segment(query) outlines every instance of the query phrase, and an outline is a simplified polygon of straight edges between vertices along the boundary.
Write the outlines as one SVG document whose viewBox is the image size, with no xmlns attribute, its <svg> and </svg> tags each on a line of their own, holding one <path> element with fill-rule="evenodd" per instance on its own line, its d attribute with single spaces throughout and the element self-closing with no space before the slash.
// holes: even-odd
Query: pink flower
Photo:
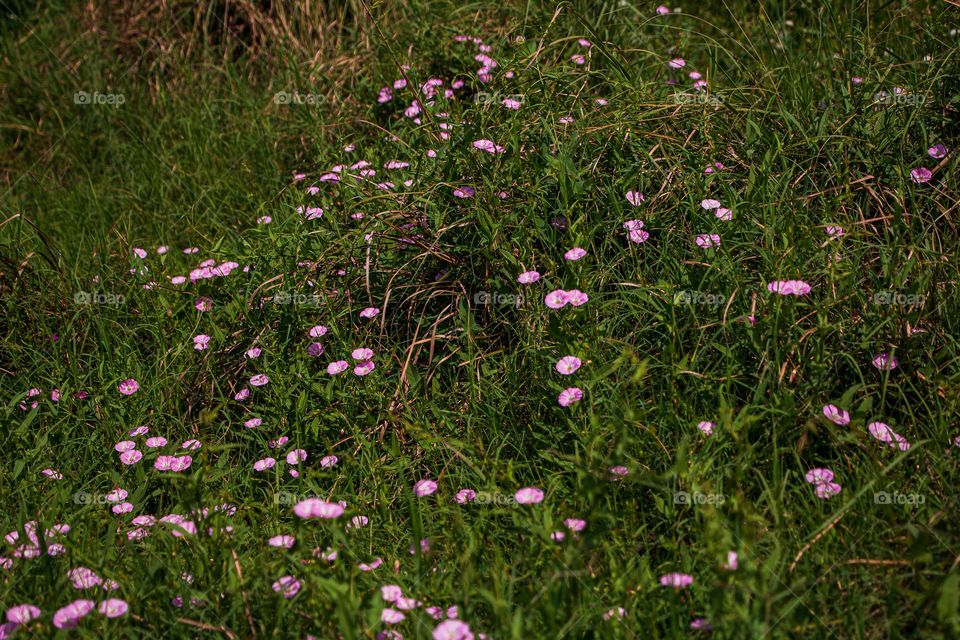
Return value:
<svg viewBox="0 0 960 640">
<path fill-rule="evenodd" d="M 693 582 L 692 576 L 682 573 L 669 573 L 660 577 L 659 581 L 662 586 L 667 586 L 676 589 L 681 589 L 690 586 Z"/>
<path fill-rule="evenodd" d="M 329 455 L 321 458 L 320 462 L 320 466 L 324 468 L 329 468 L 335 466 L 339 461 L 336 455 Z"/>
<path fill-rule="evenodd" d="M 479 139 L 473 142 L 473 146 L 478 149 L 493 154 L 504 153 L 504 147 L 495 144 L 493 141 L 485 139 Z"/>
<path fill-rule="evenodd" d="M 115 444 L 114 449 L 116 452 L 120 453 L 134 449 L 136 447 L 136 443 L 132 441 L 121 441 Z"/>
<path fill-rule="evenodd" d="M 453 619 L 449 619 L 440 623 L 433 631 L 432 636 L 433 640 L 474 640 L 474 635 L 467 624 L 459 620 Z"/>
<path fill-rule="evenodd" d="M 586 521 L 581 519 L 569 518 L 564 520 L 564 525 L 570 530 L 574 532 L 580 532 L 584 530 L 586 526 Z"/>
<path fill-rule="evenodd" d="M 610 620 L 615 617 L 618 618 L 622 618 L 625 616 L 625 612 L 624 608 L 620 607 L 615 607 L 617 608 L 612 608 L 603 613 L 603 620 Z M 669 9 L 666 11 L 669 12 Z"/>
<path fill-rule="evenodd" d="M 288 535 L 280 535 L 271 537 L 268 541 L 269 547 L 289 549 L 295 544 L 295 537 Z"/>
<path fill-rule="evenodd" d="M 564 255 L 564 258 L 569 261 L 575 261 L 579 260 L 584 257 L 588 252 L 584 249 L 579 247 L 574 247 L 566 252 Z"/>
<path fill-rule="evenodd" d="M 841 484 L 830 482 L 817 484 L 815 488 L 815 492 L 818 498 L 825 499 L 829 499 L 841 492 Z"/>
<path fill-rule="evenodd" d="M 570 375 L 576 372 L 582 364 L 580 359 L 573 356 L 565 356 L 558 361 L 555 366 L 556 370 L 563 375 Z"/>
<path fill-rule="evenodd" d="M 639 206 L 645 199 L 643 194 L 637 191 L 628 191 L 625 196 L 627 200 L 631 205 L 635 206 Z"/>
<path fill-rule="evenodd" d="M 81 619 L 90 613 L 94 608 L 95 604 L 92 600 L 78 599 L 59 609 L 54 613 L 52 622 L 54 626 L 59 629 L 67 629 L 75 627 Z"/>
<path fill-rule="evenodd" d="M 256 461 L 253 465 L 254 471 L 261 472 L 274 467 L 276 463 L 275 459 L 271 457 L 267 457 Z"/>
<path fill-rule="evenodd" d="M 257 417 L 252 417 L 244 422 L 244 426 L 249 429 L 259 427 L 262 423 L 262 419 Z"/>
<path fill-rule="evenodd" d="M 293 507 L 294 514 L 303 519 L 321 518 L 326 519 L 331 519 L 339 517 L 344 511 L 344 506 L 338 503 L 332 503 L 321 500 L 317 498 L 309 498 L 300 502 Z"/>
<path fill-rule="evenodd" d="M 722 566 L 723 569 L 730 571 L 736 571 L 738 568 L 738 553 L 735 551 L 728 551 L 727 556 L 727 560 Z"/>
<path fill-rule="evenodd" d="M 429 479 L 424 479 L 417 482 L 413 487 L 414 493 L 419 497 L 423 497 L 428 496 L 436 492 L 438 488 L 438 484 L 434 481 Z"/>
<path fill-rule="evenodd" d="M 887 425 L 881 422 L 871 422 L 868 426 L 869 433 L 876 439 L 887 444 L 892 447 L 896 447 L 904 451 L 910 449 L 910 443 L 900 435 L 896 433 Z"/>
<path fill-rule="evenodd" d="M 712 199 L 705 199 L 701 201 L 701 207 L 706 210 L 713 210 L 718 208 L 722 205 L 718 200 Z"/>
<path fill-rule="evenodd" d="M 910 174 L 911 181 L 917 184 L 927 183 L 932 177 L 932 172 L 928 169 L 924 167 L 919 167 L 911 171 Z"/>
<path fill-rule="evenodd" d="M 135 393 L 139 389 L 139 385 L 136 380 L 131 378 L 123 381 L 119 383 L 118 388 L 119 392 L 123 395 L 129 396 Z"/>
<path fill-rule="evenodd" d="M 302 449 L 298 449 L 288 453 L 286 457 L 286 462 L 290 465 L 295 465 L 307 459 L 307 452 Z"/>
<path fill-rule="evenodd" d="M 527 271 L 522 273 L 518 276 L 517 281 L 521 284 L 531 284 L 537 282 L 540 278 L 539 272 L 535 271 Z"/>
<path fill-rule="evenodd" d="M 472 501 L 476 499 L 477 495 L 476 491 L 469 489 L 462 489 L 456 493 L 455 499 L 458 504 L 465 504 Z"/>
<path fill-rule="evenodd" d="M 380 313 L 380 309 L 376 307 L 369 307 L 362 310 L 359 315 L 362 318 L 366 319 L 370 319 L 376 317 Z"/>
<path fill-rule="evenodd" d="M 145 440 L 145 445 L 150 448 L 156 448 L 165 446 L 167 443 L 167 439 L 161 436 L 155 436 L 149 438 Z"/>
<path fill-rule="evenodd" d="M 365 376 L 372 372 L 375 368 L 375 365 L 372 360 L 366 360 L 361 362 L 360 362 L 354 367 L 354 371 L 355 375 L 360 376 Z"/>
<path fill-rule="evenodd" d="M 155 461 L 154 468 L 160 471 L 167 471 L 178 472 L 183 471 L 190 467 L 192 463 L 192 456 L 186 456 L 176 457 L 174 456 L 159 456 Z"/>
<path fill-rule="evenodd" d="M 258 374 L 250 377 L 250 384 L 255 387 L 263 386 L 269 383 L 270 379 L 264 374 Z"/>
<path fill-rule="evenodd" d="M 568 302 L 566 290 L 557 289 L 547 294 L 544 299 L 544 303 L 551 309 L 558 309 L 564 307 Z"/>
<path fill-rule="evenodd" d="M 48 468 L 41 471 L 42 475 L 55 480 L 62 480 L 63 478 L 61 473 L 53 469 Z"/>
<path fill-rule="evenodd" d="M 202 312 L 206 312 L 211 310 L 213 306 L 213 300 L 208 297 L 200 297 L 196 299 L 196 300 L 194 305 L 196 309 Z"/>
<path fill-rule="evenodd" d="M 119 459 L 121 463 L 128 466 L 134 464 L 143 458 L 143 453 L 135 449 L 126 451 L 120 454 Z"/>
<path fill-rule="evenodd" d="M 469 198 L 474 196 L 476 192 L 472 187 L 466 186 L 461 186 L 453 189 L 452 193 L 455 197 L 460 198 Z"/>
<path fill-rule="evenodd" d="M 521 105 L 521 102 L 513 98 L 505 98 L 501 103 L 503 106 L 509 109 L 516 110 L 520 109 Z"/>
<path fill-rule="evenodd" d="M 200 449 L 202 445 L 200 441 L 195 439 L 188 439 L 181 444 L 181 449 L 194 450 Z"/>
<path fill-rule="evenodd" d="M 767 286 L 768 291 L 784 296 L 789 295 L 799 296 L 808 294 L 811 290 L 810 285 L 803 281 L 799 280 L 789 280 L 785 281 L 772 281 Z"/>
<path fill-rule="evenodd" d="M 332 362 L 328 365 L 327 370 L 328 375 L 337 375 L 345 371 L 349 366 L 348 362 L 341 360 L 340 361 Z"/>
<path fill-rule="evenodd" d="M 381 596 L 385 602 L 393 603 L 403 597 L 402 589 L 396 585 L 385 585 L 381 587 Z"/>
<path fill-rule="evenodd" d="M 845 231 L 842 226 L 830 225 L 825 228 L 826 234 L 831 237 L 840 237 L 845 235 Z"/>
<path fill-rule="evenodd" d="M 309 337 L 314 338 L 318 338 L 324 336 L 328 331 L 327 327 L 320 325 L 318 325 L 311 328 L 308 333 Z"/>
<path fill-rule="evenodd" d="M 38 607 L 30 604 L 21 604 L 9 608 L 6 612 L 6 617 L 7 621 L 13 624 L 26 624 L 40 615 L 41 611 Z"/>
<path fill-rule="evenodd" d="M 712 435 L 715 423 L 708 421 L 702 421 L 698 423 L 698 430 L 702 432 L 704 435 L 708 436 Z"/>
<path fill-rule="evenodd" d="M 927 149 L 927 151 L 929 156 L 934 159 L 941 159 L 947 155 L 949 151 L 945 145 L 939 143 Z"/>
<path fill-rule="evenodd" d="M 566 291 L 566 296 L 567 302 L 573 306 L 578 307 L 586 303 L 589 299 L 587 295 L 581 291 L 576 289 Z"/>
<path fill-rule="evenodd" d="M 874 367 L 880 370 L 895 370 L 898 366 L 898 362 L 895 356 L 893 356 L 887 353 L 880 353 L 871 361 Z"/>
<path fill-rule="evenodd" d="M 613 480 L 618 480 L 621 478 L 625 478 L 630 472 L 630 470 L 623 466 L 618 466 L 614 467 L 610 467 L 608 470 L 611 476 L 613 476 Z"/>
<path fill-rule="evenodd" d="M 720 246 L 721 243 L 720 236 L 716 234 L 701 234 L 696 236 L 695 243 L 700 247 L 705 249 Z"/>
<path fill-rule="evenodd" d="M 389 608 L 384 608 L 381 613 L 381 621 L 386 624 L 396 624 L 401 622 L 405 619 L 405 615 L 399 611 Z"/>
<path fill-rule="evenodd" d="M 354 360 L 360 361 L 364 361 L 372 359 L 373 355 L 373 351 L 367 348 L 359 348 L 353 351 L 351 355 Z"/>
<path fill-rule="evenodd" d="M 129 609 L 128 603 L 120 599 L 108 599 L 99 603 L 98 612 L 108 618 L 116 618 L 125 615 Z"/>
<path fill-rule="evenodd" d="M 686 63 L 684 59 L 680 58 L 676 58 L 668 61 L 668 66 L 673 69 L 679 69 L 684 67 Z"/>
<path fill-rule="evenodd" d="M 256 359 L 261 355 L 262 351 L 259 347 L 252 347 L 245 352 L 245 356 L 249 359 Z"/>
<path fill-rule="evenodd" d="M 314 342 L 307 346 L 307 353 L 312 357 L 318 357 L 324 353 L 324 348 L 322 344 L 318 342 Z"/>
<path fill-rule="evenodd" d="M 137 437 L 145 434 L 149 432 L 149 428 L 144 425 L 136 427 L 128 432 L 128 437 Z"/>
<path fill-rule="evenodd" d="M 542 489 L 535 487 L 525 487 L 516 491 L 514 498 L 517 503 L 523 505 L 537 504 L 543 501 L 545 495 Z"/>
<path fill-rule="evenodd" d="M 194 346 L 195 350 L 203 350 L 207 349 L 210 339 L 208 335 L 203 334 L 199 334 L 193 338 Z"/>
<path fill-rule="evenodd" d="M 722 221 L 728 221 L 732 220 L 733 216 L 733 212 L 728 208 L 720 207 L 715 210 L 715 217 Z"/>
<path fill-rule="evenodd" d="M 834 478 L 834 474 L 831 469 L 823 468 L 813 468 L 808 471 L 805 477 L 807 482 L 816 485 L 831 482 Z"/>
<path fill-rule="evenodd" d="M 287 575 L 280 578 L 273 583 L 272 587 L 274 591 L 281 594 L 286 599 L 292 598 L 298 593 L 301 588 L 301 582 L 292 576 Z"/>
<path fill-rule="evenodd" d="M 117 515 L 132 512 L 133 508 L 133 504 L 129 502 L 123 502 L 113 506 L 111 509 L 112 512 Z"/>
<path fill-rule="evenodd" d="M 836 424 L 841 426 L 849 424 L 850 420 L 849 413 L 845 410 L 841 409 L 835 405 L 829 404 L 823 407 L 823 413 L 825 417 Z"/>
<path fill-rule="evenodd" d="M 558 404 L 563 407 L 567 407 L 580 401 L 583 396 L 583 391 L 575 386 L 562 390 L 558 397 Z"/>
<path fill-rule="evenodd" d="M 628 238 L 630 242 L 637 244 L 641 244 L 647 241 L 650 235 L 649 232 L 639 228 L 635 228 L 628 231 Z"/>
</svg>

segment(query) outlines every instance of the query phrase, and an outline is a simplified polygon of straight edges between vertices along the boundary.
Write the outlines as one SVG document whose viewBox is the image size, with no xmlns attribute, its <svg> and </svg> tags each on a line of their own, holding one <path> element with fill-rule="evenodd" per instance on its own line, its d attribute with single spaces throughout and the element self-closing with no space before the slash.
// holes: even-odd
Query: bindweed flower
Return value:
<svg viewBox="0 0 960 640">
<path fill-rule="evenodd" d="M 59 609 L 54 613 L 52 621 L 55 628 L 62 629 L 69 629 L 77 626 L 80 620 L 91 612 L 94 608 L 95 604 L 92 600 L 78 599 Z"/>
<path fill-rule="evenodd" d="M 525 505 L 538 504 L 544 500 L 544 491 L 536 487 L 526 487 L 520 489 L 515 492 L 514 498 L 517 504 Z"/>
<path fill-rule="evenodd" d="M 536 282 L 540 279 L 540 273 L 536 271 L 527 271 L 522 273 L 518 276 L 517 281 L 521 284 L 532 284 Z"/>
<path fill-rule="evenodd" d="M 438 484 L 434 481 L 429 479 L 425 479 L 417 482 L 413 487 L 414 494 L 420 497 L 428 496 L 436 492 L 438 488 Z"/>
<path fill-rule="evenodd" d="M 836 424 L 842 426 L 849 424 L 850 420 L 849 413 L 845 410 L 841 409 L 835 405 L 829 404 L 823 407 L 823 413 L 825 417 Z"/>
<path fill-rule="evenodd" d="M 587 254 L 586 250 L 580 247 L 574 247 L 569 250 L 564 254 L 564 258 L 569 261 L 576 261 L 581 259 Z"/>
<path fill-rule="evenodd" d="M 123 600 L 114 598 L 101 601 L 98 607 L 98 612 L 108 618 L 117 618 L 125 615 L 129 611 L 129 606 L 127 602 Z"/>
<path fill-rule="evenodd" d="M 788 280 L 786 281 L 776 281 L 770 282 L 767 286 L 768 291 L 784 296 L 790 295 L 799 296 L 808 294 L 811 290 L 810 285 L 803 281 L 799 280 Z"/>
<path fill-rule="evenodd" d="M 942 159 L 948 154 L 949 150 L 945 145 L 939 143 L 928 148 L 927 152 L 930 157 L 934 159 Z"/>
<path fill-rule="evenodd" d="M 462 489 L 458 491 L 455 497 L 455 501 L 459 504 L 466 504 L 476 499 L 477 495 L 476 491 L 469 489 Z"/>
<path fill-rule="evenodd" d="M 628 191 L 625 195 L 627 201 L 633 206 L 639 206 L 645 199 L 643 194 L 637 191 Z"/>
<path fill-rule="evenodd" d="M 380 309 L 376 307 L 367 307 L 360 312 L 359 317 L 366 319 L 371 319 L 375 317 L 380 314 Z"/>
<path fill-rule="evenodd" d="M 272 587 L 274 591 L 281 594 L 286 599 L 291 599 L 301 590 L 301 582 L 289 574 L 285 576 L 283 576 L 273 583 Z"/>
<path fill-rule="evenodd" d="M 17 625 L 26 624 L 40 616 L 41 610 L 36 606 L 29 604 L 21 604 L 9 608 L 6 612 L 6 618 L 8 622 Z"/>
<path fill-rule="evenodd" d="M 329 363 L 327 369 L 328 375 L 337 375 L 344 372 L 349 366 L 348 362 L 341 360 Z"/>
<path fill-rule="evenodd" d="M 563 375 L 571 375 L 577 371 L 581 366 L 581 360 L 573 356 L 565 356 L 558 361 L 555 366 L 556 370 Z"/>
<path fill-rule="evenodd" d="M 303 519 L 312 519 L 316 518 L 327 519 L 333 519 L 339 517 L 344 511 L 344 506 L 338 503 L 332 503 L 321 500 L 317 498 L 309 498 L 300 502 L 293 507 L 294 514 Z"/>
<path fill-rule="evenodd" d="M 118 388 L 119 392 L 123 395 L 129 396 L 135 393 L 139 390 L 139 386 L 138 382 L 134 379 L 130 378 L 119 383 Z"/>
<path fill-rule="evenodd" d="M 872 361 L 874 367 L 882 371 L 895 370 L 898 366 L 898 362 L 895 356 L 894 356 L 885 352 L 876 355 Z"/>
<path fill-rule="evenodd" d="M 690 586 L 693 582 L 693 577 L 687 574 L 681 573 L 669 573 L 660 577 L 659 581 L 661 585 L 671 587 L 678 590 Z"/>
<path fill-rule="evenodd" d="M 568 407 L 580 401 L 583 396 L 582 390 L 576 387 L 572 387 L 562 390 L 558 397 L 558 404 L 563 407 Z"/>
<path fill-rule="evenodd" d="M 701 234 L 696 236 L 695 241 L 697 246 L 705 249 L 720 246 L 721 243 L 720 236 L 716 234 Z"/>
<path fill-rule="evenodd" d="M 928 182 L 932 177 L 932 172 L 928 168 L 922 167 L 914 169 L 910 172 L 910 180 L 916 184 L 920 184 Z"/>
<path fill-rule="evenodd" d="M 698 423 L 697 427 L 700 432 L 707 436 L 712 436 L 715 425 L 715 423 L 708 421 L 702 421 Z"/>
</svg>

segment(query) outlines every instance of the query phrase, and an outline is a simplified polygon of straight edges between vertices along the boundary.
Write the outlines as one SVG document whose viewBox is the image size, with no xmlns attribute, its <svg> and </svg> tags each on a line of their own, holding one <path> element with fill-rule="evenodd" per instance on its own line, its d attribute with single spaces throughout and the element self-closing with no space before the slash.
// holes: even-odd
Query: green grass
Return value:
<svg viewBox="0 0 960 640">
<path fill-rule="evenodd" d="M 960 634 L 960 538 L 956 526 L 960 416 L 960 236 L 957 225 L 960 82 L 956 11 L 943 2 L 684 3 L 684 12 L 659 17 L 649 2 L 318 4 L 310 13 L 279 15 L 265 3 L 143 3 L 125 12 L 113 3 L 32 5 L 0 0 L 0 202 L 0 533 L 69 523 L 62 555 L 15 559 L 0 575 L 0 610 L 30 602 L 43 612 L 13 637 L 274 637 L 371 638 L 392 627 L 406 638 L 430 637 L 437 624 L 420 606 L 394 627 L 380 623 L 382 585 L 395 584 L 425 606 L 456 607 L 473 632 L 495 638 L 674 638 L 700 635 L 690 621 L 706 617 L 716 638 L 951 638 Z M 104 599 L 102 590 L 75 590 L 66 572 L 81 565 L 116 581 L 131 611 L 115 621 L 92 612 L 72 632 L 53 628 L 53 612 L 77 598 Z M 432 77 L 466 80 L 455 100 L 438 99 L 419 125 L 403 115 L 410 89 L 379 105 L 377 92 L 404 75 L 416 86 Z M 184 514 L 223 504 L 237 510 L 195 519 L 198 534 L 177 537 L 161 522 L 140 542 L 126 539 L 134 515 Z M 183 474 L 154 471 L 157 452 L 125 434 L 139 424 L 169 441 L 161 453 L 173 454 L 187 438 L 203 443 Z M 292 503 L 313 496 L 349 504 L 337 521 L 301 521 Z M 328 376 L 325 367 L 363 345 L 375 351 L 372 374 Z M 499 64 L 489 85 L 477 82 L 476 44 L 453 42 L 456 34 L 480 35 Z M 318 182 L 333 166 L 366 159 L 378 173 L 372 181 Z M 244 266 L 223 277 L 171 285 L 207 259 Z M 831 468 L 843 491 L 827 501 L 803 477 L 813 467 Z M 867 433 L 872 421 L 884 421 L 913 444 L 907 452 L 885 446 Z M 588 293 L 586 305 L 549 310 L 543 296 L 557 288 Z M 678 98 L 692 69 L 704 74 L 712 100 Z M 100 498 L 116 486 L 128 490 L 133 512 L 116 516 Z M 798 278 L 812 285 L 807 296 L 775 296 L 766 283 Z M 113 444 L 131 438 L 145 455 L 136 465 L 121 465 Z M 296 479 L 286 474 L 285 453 L 301 447 L 310 454 Z M 301 580 L 301 592 L 286 600 L 270 587 L 285 574 Z M 80 91 L 123 96 L 121 105 L 74 103 Z M 531 485 L 546 491 L 539 505 L 516 505 L 513 492 Z M 679 592 L 658 583 L 667 572 L 687 572 L 695 582 Z M 587 521 L 579 536 L 551 541 L 567 517 Z M 553 369 L 561 356 L 577 355 L 584 365 L 568 378 Z M 242 403 L 233 396 L 260 372 L 271 379 Z M 643 219 L 648 241 L 630 244 L 623 223 Z M 517 111 L 474 97 L 480 92 L 523 99 Z M 735 214 L 725 223 L 699 205 L 714 197 Z M 570 385 L 583 389 L 583 401 L 561 408 L 556 396 Z M 411 487 L 425 477 L 439 482 L 437 494 L 417 499 Z M 876 93 L 896 86 L 913 98 L 877 105 Z M 870 363 L 881 351 L 895 354 L 900 367 L 882 372 Z M 846 427 L 824 419 L 826 403 L 850 411 Z M 112 296 L 119 304 L 77 304 L 78 291 Z M 313 104 L 276 104 L 277 92 L 308 94 Z M 266 540 L 284 533 L 297 538 L 291 550 L 271 548 Z M 464 487 L 480 492 L 480 501 L 460 506 L 453 498 Z M 506 148 L 496 156 L 472 148 L 482 137 Z M 137 394 L 122 397 L 116 385 L 129 377 L 140 381 Z M 323 206 L 323 217 L 305 222 L 298 206 Z M 923 504 L 882 504 L 881 492 L 903 496 Z M 698 234 L 719 234 L 720 247 L 700 249 Z M 915 185 L 910 170 L 932 168 L 933 180 Z M 252 463 L 270 454 L 277 467 L 256 473 Z M 939 142 L 952 151 L 940 161 L 925 152 Z M 535 285 L 515 280 L 530 268 L 543 274 Z M 477 189 L 469 200 L 450 195 L 459 184 Z M 740 555 L 736 572 L 722 568 L 731 549 Z M 575 245 L 588 250 L 580 262 L 562 257 Z M 339 552 L 333 564 L 312 555 L 329 547 Z M 630 475 L 612 482 L 608 468 L 621 464 Z M 631 189 L 646 195 L 638 208 L 623 197 Z M 194 350 L 197 334 L 210 335 L 210 349 Z M 209 313 L 193 308 L 200 296 L 213 298 Z M 701 420 L 717 423 L 709 438 L 696 429 Z M 452 123 L 449 142 L 438 139 L 441 121 Z M 384 564 L 370 573 L 356 567 L 379 557 Z M 382 310 L 372 321 L 358 317 L 370 305 Z M 841 225 L 846 235 L 829 239 L 826 226 Z M 330 328 L 321 339 L 306 335 L 317 324 Z M 704 504 L 682 504 L 683 493 L 703 497 Z M 359 514 L 370 519 L 364 527 L 344 527 Z M 409 553 L 426 537 L 429 553 Z M 617 606 L 625 617 L 603 620 Z"/>
</svg>

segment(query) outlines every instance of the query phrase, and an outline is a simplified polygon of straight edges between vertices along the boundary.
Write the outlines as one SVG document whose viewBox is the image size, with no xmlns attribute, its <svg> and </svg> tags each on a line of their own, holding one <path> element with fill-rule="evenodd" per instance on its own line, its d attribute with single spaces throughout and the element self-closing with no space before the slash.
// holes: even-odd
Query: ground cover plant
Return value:
<svg viewBox="0 0 960 640">
<path fill-rule="evenodd" d="M 619 2 L 190 2 L 150 0 L 34 3 L 0 0 L 0 297 L 0 535 L 0 638 L 69 637 L 384 638 L 952 638 L 960 634 L 960 534 L 956 525 L 960 445 L 958 109 L 960 102 L 957 7 L 948 2 Z"/>
</svg>

